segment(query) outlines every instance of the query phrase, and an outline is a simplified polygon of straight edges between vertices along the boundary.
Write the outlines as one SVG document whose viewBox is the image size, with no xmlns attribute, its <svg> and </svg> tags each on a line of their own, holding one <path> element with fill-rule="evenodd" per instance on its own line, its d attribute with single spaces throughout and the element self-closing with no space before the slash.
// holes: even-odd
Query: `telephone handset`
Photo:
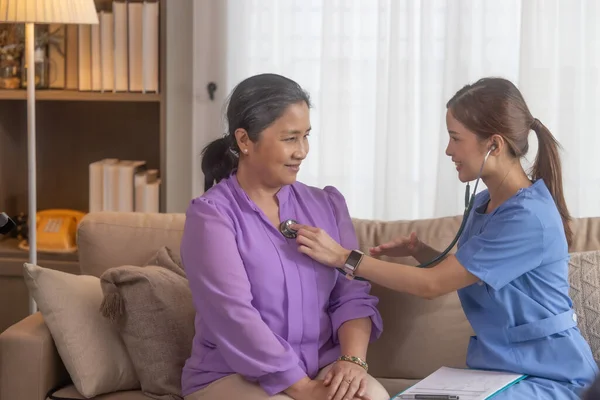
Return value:
<svg viewBox="0 0 600 400">
<path fill-rule="evenodd" d="M 76 234 L 77 228 L 80 221 L 86 214 L 80 211 L 65 209 L 47 209 L 49 210 L 38 211 L 36 215 L 36 225 L 37 249 L 39 252 L 58 253 L 72 253 L 77 251 Z M 19 243 L 19 248 L 25 250 L 29 250 L 28 240 L 24 240 Z"/>
</svg>

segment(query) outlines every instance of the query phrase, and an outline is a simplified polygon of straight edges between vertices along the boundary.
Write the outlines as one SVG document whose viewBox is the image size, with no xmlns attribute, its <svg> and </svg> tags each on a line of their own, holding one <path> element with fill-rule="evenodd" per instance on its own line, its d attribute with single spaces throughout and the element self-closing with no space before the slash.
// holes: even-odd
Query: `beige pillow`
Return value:
<svg viewBox="0 0 600 400">
<path fill-rule="evenodd" d="M 577 315 L 578 327 L 591 348 L 596 362 L 600 362 L 600 251 L 589 251 L 572 253 L 569 264 L 570 295 L 573 301 L 574 308 Z"/>
<path fill-rule="evenodd" d="M 76 388 L 85 398 L 121 390 L 138 389 L 140 385 L 123 341 L 115 327 L 98 313 L 103 297 L 99 278 L 93 276 L 75 275 L 25 263 L 24 268 L 25 282 L 43 317 L 53 338 L 60 356 Z"/>
<path fill-rule="evenodd" d="M 181 399 L 181 375 L 184 364 L 191 352 L 192 341 L 195 333 L 194 324 L 195 312 L 187 279 L 182 269 L 174 262 L 165 262 L 165 249 L 159 252 L 156 261 L 164 266 L 149 265 L 142 268 L 134 266 L 122 266 L 109 269 L 101 275 L 101 284 L 105 297 L 102 308 L 103 315 L 116 322 L 140 380 L 142 391 L 148 396 L 155 399 Z"/>
</svg>

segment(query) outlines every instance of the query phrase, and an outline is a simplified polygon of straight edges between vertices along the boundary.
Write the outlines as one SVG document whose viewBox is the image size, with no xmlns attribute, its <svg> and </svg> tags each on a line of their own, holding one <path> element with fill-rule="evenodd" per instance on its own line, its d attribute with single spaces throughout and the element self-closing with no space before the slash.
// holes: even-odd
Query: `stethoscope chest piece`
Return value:
<svg viewBox="0 0 600 400">
<path fill-rule="evenodd" d="M 279 229 L 283 236 L 289 239 L 293 239 L 297 237 L 297 231 L 291 228 L 291 225 L 296 224 L 298 223 L 293 219 L 289 219 L 284 221 L 280 224 Z"/>
</svg>

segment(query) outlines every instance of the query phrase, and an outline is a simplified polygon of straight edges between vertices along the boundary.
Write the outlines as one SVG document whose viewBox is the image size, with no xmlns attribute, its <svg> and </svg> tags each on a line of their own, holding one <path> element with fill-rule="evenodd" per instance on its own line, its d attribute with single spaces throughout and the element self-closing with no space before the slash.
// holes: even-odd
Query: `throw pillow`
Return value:
<svg viewBox="0 0 600 400">
<path fill-rule="evenodd" d="M 31 295 L 35 301 L 53 338 L 59 354 L 77 390 L 87 398 L 121 390 L 139 389 L 140 385 L 133 365 L 129 357 L 124 343 L 115 327 L 98 313 L 103 297 L 99 278 L 93 276 L 75 275 L 34 265 L 29 263 L 24 263 L 24 279 Z"/>
<path fill-rule="evenodd" d="M 102 307 L 102 312 L 104 316 L 116 322 L 139 377 L 142 391 L 151 398 L 163 400 L 181 399 L 181 375 L 183 366 L 190 353 L 195 330 L 194 325 L 195 311 L 188 282 L 183 271 L 175 261 L 164 266 L 148 265 L 142 268 L 134 266 L 122 266 L 109 269 L 101 275 L 101 284 L 105 297 Z"/>
<path fill-rule="evenodd" d="M 592 350 L 594 358 L 597 362 L 600 362 L 600 251 L 582 252 L 572 253 L 569 264 L 570 295 L 573 301 L 573 305 L 577 315 L 578 326 L 583 336 L 589 344 Z"/>
<path fill-rule="evenodd" d="M 151 265 L 160 266 L 166 268 L 175 273 L 181 276 L 186 277 L 183 265 L 180 256 L 175 253 L 168 246 L 163 246 L 158 250 L 156 254 L 145 263 L 145 266 Z"/>
</svg>

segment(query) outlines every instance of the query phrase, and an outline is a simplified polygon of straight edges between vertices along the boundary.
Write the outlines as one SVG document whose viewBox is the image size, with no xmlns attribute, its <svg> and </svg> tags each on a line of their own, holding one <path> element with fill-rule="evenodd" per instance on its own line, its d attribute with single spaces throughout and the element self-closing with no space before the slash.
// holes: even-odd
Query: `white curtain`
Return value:
<svg viewBox="0 0 600 400">
<path fill-rule="evenodd" d="M 596 131 L 599 125 L 600 59 L 600 7 L 595 0 L 461 0 L 226 0 L 225 91 L 229 92 L 238 82 L 254 74 L 266 72 L 280 73 L 294 79 L 309 92 L 313 99 L 311 150 L 298 179 L 313 186 L 335 185 L 345 196 L 353 217 L 385 220 L 430 218 L 460 214 L 464 208 L 464 185 L 458 181 L 453 164 L 444 153 L 448 138 L 445 123 L 445 103 L 459 88 L 484 76 L 501 76 L 512 80 L 522 91 L 534 115 L 550 128 L 563 146 L 564 185 L 568 204 L 573 215 L 579 217 L 600 216 L 600 136 Z M 534 161 L 537 146 L 532 132 L 530 152 L 525 163 Z"/>
</svg>

